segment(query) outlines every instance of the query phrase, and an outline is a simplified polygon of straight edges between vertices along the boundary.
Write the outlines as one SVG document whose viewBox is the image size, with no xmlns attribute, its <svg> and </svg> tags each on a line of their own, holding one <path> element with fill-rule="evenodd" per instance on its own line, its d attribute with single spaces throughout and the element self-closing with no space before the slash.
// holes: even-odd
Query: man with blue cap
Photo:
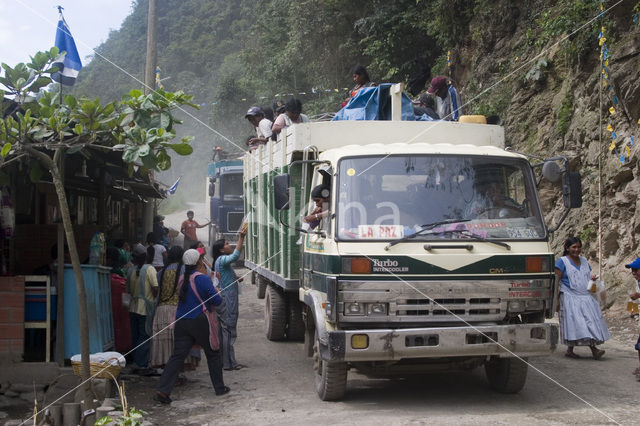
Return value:
<svg viewBox="0 0 640 426">
<path fill-rule="evenodd" d="M 631 269 L 632 275 L 636 281 L 636 285 L 635 292 L 630 292 L 629 297 L 633 300 L 637 300 L 640 296 L 640 257 L 635 259 L 632 263 L 625 265 L 625 268 Z M 640 335 L 634 348 L 638 351 L 639 362 L 640 360 Z M 638 380 L 640 380 L 640 366 L 634 370 L 634 374 L 638 377 Z"/>
</svg>

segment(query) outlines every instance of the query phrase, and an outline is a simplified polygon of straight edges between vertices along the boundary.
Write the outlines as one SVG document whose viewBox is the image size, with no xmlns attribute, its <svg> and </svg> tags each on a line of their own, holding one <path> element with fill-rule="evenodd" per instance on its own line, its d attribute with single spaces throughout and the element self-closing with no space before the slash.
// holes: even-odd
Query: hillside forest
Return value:
<svg viewBox="0 0 640 426">
<path fill-rule="evenodd" d="M 170 184 L 182 174 L 180 197 L 201 200 L 205 192 L 205 169 L 215 146 L 240 154 L 253 130 L 243 115 L 251 105 L 270 106 L 276 101 L 299 97 L 308 116 L 337 111 L 353 83 L 349 71 L 356 63 L 366 66 L 373 82 L 404 82 L 411 97 L 424 92 L 432 75 L 447 75 L 461 94 L 465 114 L 499 115 L 511 148 L 538 156 L 567 155 L 573 169 L 582 172 L 584 207 L 571 213 L 551 242 L 559 249 L 568 234 L 582 237 L 586 255 L 597 270 L 600 258 L 604 280 L 611 284 L 612 292 L 625 293 L 631 278 L 622 265 L 640 255 L 639 179 L 637 143 L 640 121 L 640 32 L 637 0 L 531 0 L 527 1 L 493 0 L 265 0 L 260 2 L 241 0 L 164 0 L 158 2 L 158 62 L 163 88 L 192 94 L 200 109 L 185 115 L 181 133 L 194 136 L 194 155 L 174 159 L 174 168 L 158 178 Z M 75 94 L 111 101 L 133 88 L 141 88 L 144 72 L 148 1 L 132 1 L 132 11 L 119 30 L 112 32 L 80 74 Z M 549 224 L 555 222 L 563 212 L 559 189 L 542 184 L 540 194 Z"/>
</svg>

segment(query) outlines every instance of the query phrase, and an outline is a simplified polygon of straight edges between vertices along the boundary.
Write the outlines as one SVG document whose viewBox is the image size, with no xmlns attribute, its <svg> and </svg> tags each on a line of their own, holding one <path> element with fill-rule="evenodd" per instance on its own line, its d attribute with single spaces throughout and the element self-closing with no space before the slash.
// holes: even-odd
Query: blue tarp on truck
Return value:
<svg viewBox="0 0 640 426">
<path fill-rule="evenodd" d="M 376 87 L 371 87 L 360 89 L 347 105 L 337 112 L 332 121 L 347 120 L 391 120 L 391 102 L 390 93 L 391 83 L 383 83 Z M 402 121 L 416 121 L 416 117 L 414 113 L 412 101 L 404 91 L 402 97 Z"/>
</svg>

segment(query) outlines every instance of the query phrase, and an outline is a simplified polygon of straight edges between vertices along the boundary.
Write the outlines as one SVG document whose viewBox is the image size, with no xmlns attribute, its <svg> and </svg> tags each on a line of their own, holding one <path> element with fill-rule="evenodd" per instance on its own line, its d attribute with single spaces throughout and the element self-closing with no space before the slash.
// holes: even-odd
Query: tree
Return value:
<svg viewBox="0 0 640 426">
<path fill-rule="evenodd" d="M 185 105 L 198 107 L 190 102 L 191 97 L 181 92 L 172 93 L 159 90 L 147 95 L 138 90 L 132 90 L 119 101 L 101 105 L 98 99 L 92 100 L 66 95 L 62 100 L 59 91 L 45 90 L 52 81 L 49 75 L 58 70 L 51 65 L 59 53 L 56 47 L 47 52 L 38 52 L 29 63 L 19 63 L 13 68 L 2 62 L 4 76 L 0 78 L 0 88 L 3 94 L 0 128 L 0 180 L 6 181 L 9 177 L 1 170 L 14 162 L 30 162 L 30 175 L 33 181 L 39 180 L 42 175 L 42 167 L 49 171 L 55 188 L 75 277 L 78 296 L 78 308 L 81 342 L 83 393 L 85 402 L 93 400 L 89 393 L 89 336 L 85 287 L 63 182 L 59 165 L 64 156 L 84 149 L 119 150 L 123 152 L 123 160 L 128 163 L 129 175 L 133 174 L 134 167 L 151 170 L 167 170 L 171 165 L 171 159 L 167 151 L 171 149 L 181 155 L 188 155 L 193 151 L 188 137 L 182 139 L 180 143 L 171 143 L 176 135 L 173 125 L 181 122 L 171 112 Z"/>
</svg>

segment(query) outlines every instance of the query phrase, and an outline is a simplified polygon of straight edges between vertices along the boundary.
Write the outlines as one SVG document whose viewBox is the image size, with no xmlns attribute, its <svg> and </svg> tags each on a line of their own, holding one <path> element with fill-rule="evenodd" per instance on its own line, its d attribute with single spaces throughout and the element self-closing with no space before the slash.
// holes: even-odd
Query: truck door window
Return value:
<svg viewBox="0 0 640 426">
<path fill-rule="evenodd" d="M 388 240 L 412 234 L 425 225 L 443 221 L 454 222 L 445 226 L 471 230 L 485 238 L 508 239 L 544 238 L 545 231 L 536 195 L 534 182 L 530 167 L 526 161 L 514 158 L 490 157 L 476 157 L 457 155 L 395 155 L 346 158 L 341 161 L 338 168 L 338 177 L 336 214 L 338 239 L 363 240 Z M 447 231 L 436 227 L 433 232 L 428 233 L 419 239 L 460 239 L 465 235 L 437 231 Z M 464 222 L 456 224 L 456 219 Z"/>
</svg>

